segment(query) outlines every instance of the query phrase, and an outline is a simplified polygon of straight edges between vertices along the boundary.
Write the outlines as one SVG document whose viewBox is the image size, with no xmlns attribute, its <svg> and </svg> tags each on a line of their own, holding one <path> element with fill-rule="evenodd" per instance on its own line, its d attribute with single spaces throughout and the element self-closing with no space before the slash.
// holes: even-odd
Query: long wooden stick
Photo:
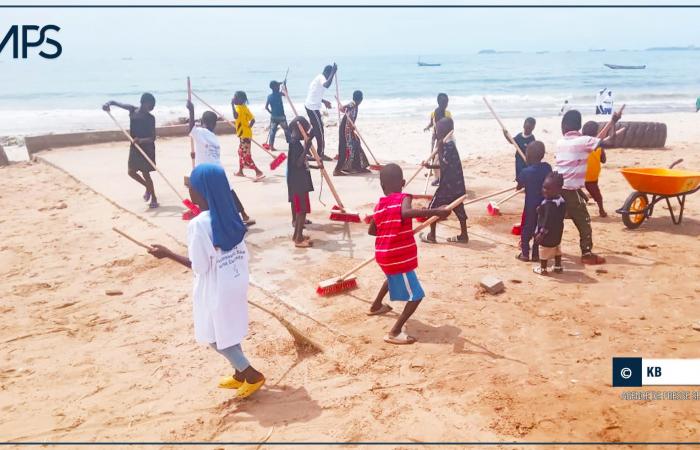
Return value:
<svg viewBox="0 0 700 450">
<path fill-rule="evenodd" d="M 421 164 L 416 171 L 405 183 L 404 188 L 410 184 L 424 168 L 424 164 Z M 438 152 L 438 140 L 436 139 L 433 149 L 432 153 L 430 155 L 425 161 L 431 161 Z M 451 130 L 443 139 L 443 143 L 446 143 L 447 140 L 453 136 L 455 130 Z"/>
<path fill-rule="evenodd" d="M 196 92 L 192 92 L 192 95 L 204 105 L 222 119 L 228 123 L 235 129 L 235 122 L 228 119 L 222 114 L 200 97 Z M 278 158 L 274 154 L 265 148 L 251 137 L 250 140 L 257 146 L 268 154 L 273 159 Z"/>
<path fill-rule="evenodd" d="M 190 140 L 190 144 L 191 150 L 190 154 L 191 158 L 192 166 L 193 170 L 195 167 L 195 151 L 194 140 L 191 135 L 189 136 Z M 192 94 L 190 77 L 188 75 L 187 80 L 187 85 L 188 103 L 191 103 L 192 98 Z"/>
<path fill-rule="evenodd" d="M 499 117 L 486 98 L 487 97 L 482 97 L 486 105 L 490 111 L 501 127 L 507 138 L 515 148 L 518 154 L 522 157 L 524 161 L 527 161 L 526 157 L 522 150 L 519 146 L 514 140 Z"/>
<path fill-rule="evenodd" d="M 345 208 L 336 190 L 331 178 L 327 172 L 313 144 L 311 144 L 310 147 L 311 152 L 319 167 L 323 177 L 326 181 L 338 206 L 342 212 L 345 212 Z M 298 115 L 297 111 L 289 95 L 287 87 L 285 85 L 284 92 L 286 97 L 295 117 L 299 116 Z M 299 129 L 305 140 L 310 140 L 303 126 L 299 123 L 297 123 Z"/>
<path fill-rule="evenodd" d="M 112 227 L 112 230 L 129 240 L 135 244 L 147 250 L 151 250 L 154 248 L 132 237 L 124 232 L 120 230 L 115 227 Z"/>
<path fill-rule="evenodd" d="M 467 205 L 481 201 L 504 193 L 516 188 L 514 186 L 509 188 L 503 189 L 465 202 L 467 194 L 461 196 L 448 205 L 445 209 L 452 210 L 461 204 Z M 375 260 L 375 256 L 369 258 L 334 280 L 339 281 L 347 280 L 350 276 Z M 439 216 L 432 216 L 412 230 L 414 235 L 415 234 L 426 228 L 435 222 L 439 220 Z"/>
<path fill-rule="evenodd" d="M 157 171 L 180 200 L 184 203 L 186 201 L 174 186 L 163 173 L 157 167 L 154 162 L 139 145 L 135 141 L 132 137 L 120 124 L 114 117 L 111 113 L 111 111 L 106 111 L 106 112 L 120 130 L 143 156 L 153 168 Z"/>
</svg>

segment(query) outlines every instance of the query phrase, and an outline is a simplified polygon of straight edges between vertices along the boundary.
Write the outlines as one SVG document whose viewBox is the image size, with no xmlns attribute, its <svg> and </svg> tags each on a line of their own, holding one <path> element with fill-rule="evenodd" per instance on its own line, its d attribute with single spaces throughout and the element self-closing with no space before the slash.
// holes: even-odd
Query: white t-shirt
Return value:
<svg viewBox="0 0 700 450">
<path fill-rule="evenodd" d="M 607 93 L 609 94 L 605 95 L 602 101 L 602 106 L 607 109 L 612 109 L 613 107 L 613 98 L 611 93 Z"/>
<path fill-rule="evenodd" d="M 248 311 L 247 294 L 249 279 L 247 248 L 243 240 L 229 252 L 213 247 L 211 217 L 209 211 L 204 211 L 189 222 L 187 230 L 188 246 L 188 253 L 194 275 L 193 296 L 193 309 L 195 338 L 199 342 L 208 344 L 216 342 L 218 349 L 223 349 L 240 343 L 248 333 Z"/>
<path fill-rule="evenodd" d="M 324 85 L 327 81 L 325 76 L 323 74 L 319 74 L 313 79 L 309 85 L 305 102 L 305 107 L 311 110 L 320 110 L 322 105 L 322 99 L 326 89 Z"/>
<path fill-rule="evenodd" d="M 195 166 L 205 163 L 221 165 L 220 158 L 220 146 L 218 138 L 215 134 L 206 128 L 198 126 L 195 126 L 190 133 L 190 135 L 194 141 L 195 153 Z"/>
</svg>

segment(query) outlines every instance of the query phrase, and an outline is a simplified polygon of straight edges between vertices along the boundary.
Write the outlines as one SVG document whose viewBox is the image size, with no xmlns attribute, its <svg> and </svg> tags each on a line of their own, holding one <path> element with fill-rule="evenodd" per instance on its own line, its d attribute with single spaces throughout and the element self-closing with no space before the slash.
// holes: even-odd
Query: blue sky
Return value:
<svg viewBox="0 0 700 450">
<path fill-rule="evenodd" d="M 3 10 L 0 19 L 0 32 L 13 24 L 32 23 L 54 23 L 62 27 L 60 38 L 67 56 L 86 56 L 98 53 L 120 56 L 144 56 L 156 54 L 185 55 L 189 53 L 270 57 L 287 55 L 292 47 L 301 56 L 337 55 L 342 56 L 371 55 L 398 55 L 469 54 L 485 48 L 504 50 L 586 50 L 590 48 L 635 49 L 657 46 L 700 44 L 697 25 L 700 21 L 700 9 L 544 9 L 540 8 L 488 9 L 271 9 L 233 9 L 93 9 L 71 10 L 51 9 Z"/>
</svg>

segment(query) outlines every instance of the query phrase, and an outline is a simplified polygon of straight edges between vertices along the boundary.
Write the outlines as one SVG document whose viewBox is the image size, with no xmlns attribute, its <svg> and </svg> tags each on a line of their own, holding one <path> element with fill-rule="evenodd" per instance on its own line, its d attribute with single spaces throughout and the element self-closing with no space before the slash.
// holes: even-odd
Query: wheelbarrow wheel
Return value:
<svg viewBox="0 0 700 450">
<path fill-rule="evenodd" d="M 624 204 L 622 210 L 622 220 L 625 226 L 630 229 L 636 229 L 643 223 L 646 218 L 646 209 L 649 205 L 649 201 L 647 195 L 636 191 L 629 195 Z"/>
</svg>

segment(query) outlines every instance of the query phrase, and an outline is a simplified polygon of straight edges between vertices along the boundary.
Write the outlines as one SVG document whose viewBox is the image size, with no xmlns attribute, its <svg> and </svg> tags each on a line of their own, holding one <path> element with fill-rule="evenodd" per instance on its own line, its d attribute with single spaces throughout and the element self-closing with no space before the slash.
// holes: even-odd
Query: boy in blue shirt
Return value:
<svg viewBox="0 0 700 450">
<path fill-rule="evenodd" d="M 533 243 L 532 250 L 532 254 L 530 257 L 530 241 L 534 236 L 535 231 L 537 224 L 537 207 L 542 203 L 543 199 L 542 187 L 545 179 L 552 170 L 551 166 L 547 162 L 542 162 L 545 152 L 545 145 L 540 141 L 534 141 L 529 144 L 525 150 L 528 165 L 521 170 L 516 179 L 518 185 L 518 189 L 524 188 L 525 192 L 525 201 L 523 213 L 523 218 L 521 230 L 521 252 L 515 257 L 523 262 L 534 261 L 539 261 L 539 246 Z"/>
<path fill-rule="evenodd" d="M 276 133 L 279 125 L 284 131 L 286 138 L 288 133 L 288 126 L 284 110 L 282 99 L 283 94 L 280 90 L 281 83 L 276 81 L 271 81 L 269 85 L 272 92 L 267 98 L 265 109 L 271 114 L 268 141 L 263 147 L 275 152 L 274 144 Z"/>
</svg>

